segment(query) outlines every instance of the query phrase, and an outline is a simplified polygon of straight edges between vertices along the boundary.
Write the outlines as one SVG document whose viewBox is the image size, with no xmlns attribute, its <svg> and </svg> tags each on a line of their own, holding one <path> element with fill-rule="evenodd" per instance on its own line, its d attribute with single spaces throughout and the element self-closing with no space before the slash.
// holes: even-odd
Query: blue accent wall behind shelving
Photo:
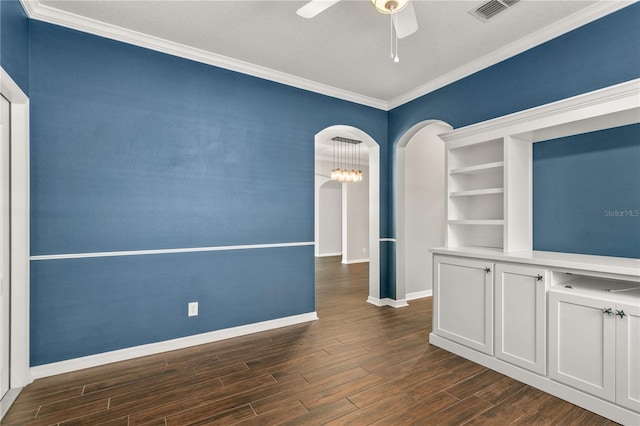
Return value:
<svg viewBox="0 0 640 426">
<path fill-rule="evenodd" d="M 537 143 L 533 144 L 533 241 L 535 250 L 640 258 L 640 124 L 631 125 Z"/>
</svg>

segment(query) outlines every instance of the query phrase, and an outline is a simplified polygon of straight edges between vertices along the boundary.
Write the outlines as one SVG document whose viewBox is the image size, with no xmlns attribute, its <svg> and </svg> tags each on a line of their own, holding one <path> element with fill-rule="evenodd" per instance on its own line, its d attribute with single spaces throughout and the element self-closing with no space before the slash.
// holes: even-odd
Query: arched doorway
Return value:
<svg viewBox="0 0 640 426">
<path fill-rule="evenodd" d="M 432 292 L 432 261 L 428 249 L 444 245 L 445 225 L 445 157 L 444 142 L 437 136 L 453 128 L 446 123 L 436 120 L 426 120 L 415 125 L 402 136 L 396 147 L 395 205 L 396 211 L 396 301 L 403 301 L 430 296 Z"/>
<path fill-rule="evenodd" d="M 361 130 L 351 126 L 341 125 L 336 125 L 324 129 L 315 135 L 315 150 L 316 154 L 326 148 L 328 141 L 335 137 L 343 137 L 361 140 L 367 150 L 369 175 L 368 184 L 368 248 L 369 270 L 369 292 L 368 301 L 380 301 L 380 266 L 379 243 L 379 181 L 380 167 L 379 146 L 370 136 Z M 318 194 L 319 185 L 316 184 L 315 208 L 316 244 L 318 240 L 318 217 L 319 213 Z"/>
</svg>

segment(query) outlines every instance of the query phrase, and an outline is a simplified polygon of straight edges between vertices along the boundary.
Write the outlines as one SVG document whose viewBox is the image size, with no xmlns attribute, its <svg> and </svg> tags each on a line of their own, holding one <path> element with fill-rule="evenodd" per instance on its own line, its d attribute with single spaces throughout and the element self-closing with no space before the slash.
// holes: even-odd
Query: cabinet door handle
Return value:
<svg viewBox="0 0 640 426">
<path fill-rule="evenodd" d="M 616 311 L 616 315 L 620 316 L 621 320 L 624 316 L 627 316 L 627 314 L 625 314 L 623 310 L 618 311 L 617 309 Z"/>
<path fill-rule="evenodd" d="M 611 308 L 603 308 L 602 311 L 603 313 L 609 315 L 607 316 L 611 316 L 613 313 Z"/>
<path fill-rule="evenodd" d="M 536 281 L 541 281 L 543 280 L 543 276 L 539 274 L 538 274 L 536 278 L 538 280 Z"/>
<path fill-rule="evenodd" d="M 485 267 L 484 270 L 486 273 L 490 273 L 491 271 L 492 270 L 488 267 Z"/>
</svg>

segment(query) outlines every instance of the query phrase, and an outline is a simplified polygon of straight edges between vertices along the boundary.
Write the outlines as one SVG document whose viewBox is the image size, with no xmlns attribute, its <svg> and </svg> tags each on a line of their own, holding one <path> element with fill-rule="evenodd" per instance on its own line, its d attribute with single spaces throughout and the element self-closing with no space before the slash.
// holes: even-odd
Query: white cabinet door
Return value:
<svg viewBox="0 0 640 426">
<path fill-rule="evenodd" d="M 434 256 L 434 333 L 466 346 L 493 356 L 493 264 L 488 261 L 484 261 L 444 256 Z"/>
<path fill-rule="evenodd" d="M 632 304 L 619 304 L 615 307 L 616 319 L 616 400 L 619 405 L 640 412 L 640 306 Z"/>
<path fill-rule="evenodd" d="M 542 375 L 546 374 L 546 270 L 539 267 L 527 267 L 509 264 L 496 264 L 495 271 L 496 284 L 495 289 L 495 357 Z"/>
<path fill-rule="evenodd" d="M 574 294 L 549 291 L 549 376 L 553 379 L 607 400 L 615 402 L 615 327 L 616 323 L 615 304 Z"/>
</svg>

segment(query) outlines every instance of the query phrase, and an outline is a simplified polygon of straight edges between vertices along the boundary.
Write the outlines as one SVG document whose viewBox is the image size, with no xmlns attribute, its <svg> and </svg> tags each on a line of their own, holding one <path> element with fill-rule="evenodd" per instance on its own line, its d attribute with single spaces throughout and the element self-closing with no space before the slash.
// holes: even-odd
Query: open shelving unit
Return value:
<svg viewBox="0 0 640 426">
<path fill-rule="evenodd" d="M 446 180 L 447 190 L 445 247 L 450 248 L 472 247 L 493 249 L 507 253 L 532 250 L 532 145 L 536 142 L 626 125 L 639 121 L 640 114 L 633 94 L 639 81 L 633 81 L 583 95 L 458 129 L 439 135 L 445 141 L 446 153 Z"/>
<path fill-rule="evenodd" d="M 531 141 L 520 140 L 513 146 L 508 146 L 512 141 L 512 137 L 502 137 L 477 143 L 464 141 L 450 143 L 447 152 L 447 246 L 467 246 L 490 247 L 503 250 L 507 245 L 505 229 L 509 196 L 507 192 L 509 188 L 530 191 L 527 186 L 528 177 L 523 185 L 520 178 L 521 174 L 510 176 L 506 165 L 518 161 L 525 171 L 530 169 L 531 149 Z M 529 244 L 530 235 L 525 235 L 525 244 Z"/>
</svg>

